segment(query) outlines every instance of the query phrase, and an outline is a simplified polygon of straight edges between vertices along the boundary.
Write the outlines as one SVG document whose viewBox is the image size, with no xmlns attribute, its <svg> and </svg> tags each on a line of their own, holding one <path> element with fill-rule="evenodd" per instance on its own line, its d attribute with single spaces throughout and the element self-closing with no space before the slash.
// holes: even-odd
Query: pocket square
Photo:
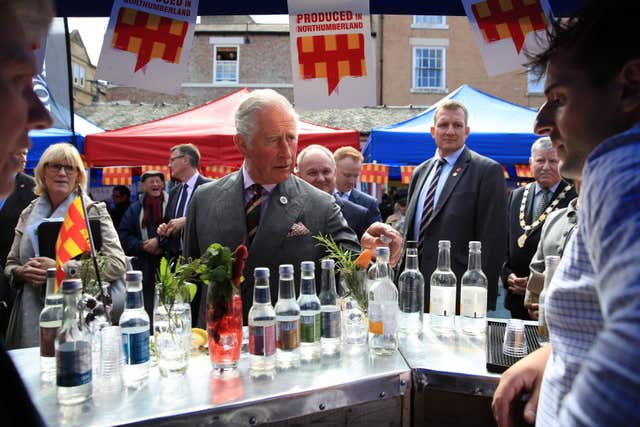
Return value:
<svg viewBox="0 0 640 427">
<path fill-rule="evenodd" d="M 286 237 L 293 237 L 302 236 L 310 233 L 310 231 L 304 224 L 300 222 L 295 222 L 291 227 Z"/>
</svg>

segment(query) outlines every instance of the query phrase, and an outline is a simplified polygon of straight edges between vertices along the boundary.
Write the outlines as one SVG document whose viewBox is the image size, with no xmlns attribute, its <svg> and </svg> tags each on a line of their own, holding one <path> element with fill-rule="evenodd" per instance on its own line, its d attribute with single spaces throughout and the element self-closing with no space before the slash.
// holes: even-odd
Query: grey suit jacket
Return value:
<svg viewBox="0 0 640 427">
<path fill-rule="evenodd" d="M 299 268 L 302 261 L 319 261 L 326 253 L 312 237 L 318 233 L 329 234 L 346 249 L 360 251 L 360 246 L 354 233 L 348 226 L 332 196 L 319 190 L 292 174 L 287 180 L 277 185 L 272 192 L 266 212 L 262 215 L 257 232 L 250 247 L 244 271 L 245 280 L 241 286 L 244 319 L 245 323 L 253 298 L 253 271 L 255 267 L 269 267 L 271 272 L 270 282 L 272 302 L 276 303 L 278 286 L 278 265 L 283 264 L 293 264 L 296 272 L 296 291 L 299 292 Z M 188 209 L 184 249 L 186 257 L 199 257 L 210 244 L 217 242 L 233 250 L 240 244 L 246 241 L 246 221 L 244 209 L 244 186 L 241 170 L 217 181 L 200 186 L 194 193 Z M 289 235 L 293 224 L 303 224 L 309 232 L 305 234 Z M 204 313 L 206 298 L 202 297 L 198 326 L 204 326 Z"/>
<path fill-rule="evenodd" d="M 505 216 L 507 193 L 503 172 L 500 164 L 465 147 L 449 175 L 426 229 L 426 239 L 420 263 L 420 269 L 425 278 L 425 307 L 429 307 L 429 279 L 437 265 L 438 247 L 438 240 L 451 240 L 451 267 L 457 278 L 457 313 L 459 312 L 460 294 L 460 280 L 466 270 L 468 262 L 468 242 L 472 240 L 482 241 L 482 268 L 488 279 L 488 310 L 495 309 L 497 296 L 499 271 L 506 251 L 506 220 Z M 416 209 L 420 192 L 426 181 L 434 161 L 431 159 L 424 162 L 416 168 L 410 186 L 408 195 L 409 201 L 406 217 L 406 236 L 411 240 L 414 232 Z"/>
</svg>

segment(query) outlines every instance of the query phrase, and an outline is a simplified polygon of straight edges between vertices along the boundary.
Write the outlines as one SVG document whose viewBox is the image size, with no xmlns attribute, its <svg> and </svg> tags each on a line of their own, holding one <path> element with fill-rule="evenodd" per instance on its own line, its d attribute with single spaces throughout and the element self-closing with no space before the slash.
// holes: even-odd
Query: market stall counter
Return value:
<svg viewBox="0 0 640 427">
<path fill-rule="evenodd" d="M 85 404 L 65 407 L 57 404 L 55 384 L 41 382 L 39 366 L 39 348 L 33 348 L 11 351 L 11 356 L 45 422 L 51 426 L 172 425 L 288 425 L 294 424 L 335 425 L 375 425 L 384 420 L 384 424 L 389 426 L 409 425 L 410 370 L 400 353 L 385 357 L 372 357 L 365 347 L 353 354 L 345 353 L 313 363 L 301 363 L 300 368 L 277 371 L 273 377 L 253 378 L 250 374 L 248 357 L 243 353 L 235 376 L 214 374 L 208 356 L 204 354 L 193 356 L 186 374 L 182 377 L 166 379 L 160 377 L 157 367 L 151 367 L 148 384 L 139 389 L 123 389 L 107 392 L 94 385 L 93 397 Z"/>
</svg>

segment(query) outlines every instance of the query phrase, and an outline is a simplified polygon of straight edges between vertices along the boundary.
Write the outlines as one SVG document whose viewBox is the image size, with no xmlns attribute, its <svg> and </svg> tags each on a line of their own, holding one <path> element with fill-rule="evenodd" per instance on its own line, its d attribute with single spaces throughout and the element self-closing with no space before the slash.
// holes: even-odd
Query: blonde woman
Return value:
<svg viewBox="0 0 640 427">
<path fill-rule="evenodd" d="M 33 245 L 35 227 L 46 218 L 64 218 L 70 205 L 76 197 L 76 190 L 78 185 L 86 189 L 87 177 L 80 155 L 76 148 L 66 142 L 49 146 L 43 154 L 35 170 L 36 187 L 35 192 L 38 196 L 22 213 L 15 229 L 15 237 L 7 261 L 5 272 L 10 279 L 10 283 L 18 292 L 12 312 L 7 333 L 7 343 L 10 348 L 19 348 L 39 346 L 39 332 L 38 317 L 44 303 L 44 287 L 47 269 L 55 266 L 55 259 L 38 255 Z M 103 279 L 110 282 L 121 278 L 125 271 L 125 256 L 110 217 L 104 204 L 94 202 L 84 195 L 89 218 L 99 220 L 102 244 L 100 250 L 106 256 L 106 268 Z M 72 260 L 67 264 L 78 263 Z"/>
</svg>

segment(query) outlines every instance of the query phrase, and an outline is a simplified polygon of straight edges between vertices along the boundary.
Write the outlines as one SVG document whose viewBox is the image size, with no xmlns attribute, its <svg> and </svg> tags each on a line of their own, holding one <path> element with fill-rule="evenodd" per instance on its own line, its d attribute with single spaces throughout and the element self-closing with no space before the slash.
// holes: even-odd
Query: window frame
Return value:
<svg viewBox="0 0 640 427">
<path fill-rule="evenodd" d="M 446 47 L 438 46 L 412 46 L 412 73 L 411 92 L 439 92 L 446 91 Z M 441 86 L 417 86 L 417 50 L 428 49 L 437 50 L 442 52 L 441 82 Z"/>
<path fill-rule="evenodd" d="M 448 29 L 447 21 L 445 15 L 412 15 L 412 21 L 411 28 L 426 29 Z M 430 17 L 437 16 L 442 18 L 442 23 L 431 23 L 417 22 L 417 17 L 424 17 L 428 16 Z"/>
<path fill-rule="evenodd" d="M 527 74 L 527 94 L 534 95 L 544 95 L 544 87 L 546 79 L 546 70 L 540 79 L 536 83 L 537 77 L 531 68 L 529 68 Z"/>
<path fill-rule="evenodd" d="M 219 86 L 230 85 L 235 85 L 239 83 L 240 48 L 240 44 L 213 44 L 213 62 L 212 83 Z M 235 61 L 236 65 L 235 70 L 235 80 L 217 81 L 217 68 L 218 64 L 217 55 L 218 48 L 236 48 L 236 57 Z"/>
</svg>

